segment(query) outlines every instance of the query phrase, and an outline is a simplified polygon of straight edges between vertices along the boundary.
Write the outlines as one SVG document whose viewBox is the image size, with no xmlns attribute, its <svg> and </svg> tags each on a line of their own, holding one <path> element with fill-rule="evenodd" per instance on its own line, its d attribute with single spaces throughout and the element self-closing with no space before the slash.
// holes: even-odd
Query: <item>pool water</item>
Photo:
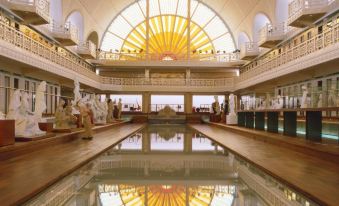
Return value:
<svg viewBox="0 0 339 206">
<path fill-rule="evenodd" d="M 45 205 L 88 206 L 100 205 L 107 206 L 229 206 L 288 205 L 300 205 L 309 206 L 317 204 L 299 194 L 239 157 L 233 154 L 224 147 L 184 125 L 148 125 L 146 128 L 128 137 L 115 145 L 96 159 L 90 162 L 78 170 L 58 182 L 29 201 L 24 205 Z"/>
</svg>

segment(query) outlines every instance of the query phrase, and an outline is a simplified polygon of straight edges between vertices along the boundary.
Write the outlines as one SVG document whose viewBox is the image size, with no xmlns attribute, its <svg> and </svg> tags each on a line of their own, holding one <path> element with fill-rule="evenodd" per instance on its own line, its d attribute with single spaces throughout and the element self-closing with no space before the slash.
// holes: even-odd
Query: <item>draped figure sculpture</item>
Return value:
<svg viewBox="0 0 339 206">
<path fill-rule="evenodd" d="M 237 115 L 235 111 L 235 96 L 232 94 L 230 94 L 229 97 L 229 113 L 226 117 L 226 124 L 232 124 L 230 125 L 237 124 Z"/>
<path fill-rule="evenodd" d="M 46 82 L 41 82 L 37 89 L 36 94 L 35 109 L 34 113 L 29 110 L 29 95 L 25 92 L 21 92 L 20 90 L 16 90 L 11 97 L 9 111 L 6 119 L 15 119 L 15 133 L 16 137 L 29 137 L 43 135 L 47 133 L 39 129 L 39 123 L 42 119 L 42 114 L 46 108 L 45 99 L 44 97 L 46 89 Z"/>
<path fill-rule="evenodd" d="M 107 122 L 110 123 L 114 121 L 113 115 L 114 107 L 113 103 L 111 99 L 108 99 L 107 102 L 108 109 L 107 112 Z"/>
<path fill-rule="evenodd" d="M 214 96 L 214 100 L 215 100 L 212 104 L 212 110 L 214 114 L 219 115 L 221 110 L 220 108 L 219 99 L 218 101 L 218 96 Z"/>
</svg>

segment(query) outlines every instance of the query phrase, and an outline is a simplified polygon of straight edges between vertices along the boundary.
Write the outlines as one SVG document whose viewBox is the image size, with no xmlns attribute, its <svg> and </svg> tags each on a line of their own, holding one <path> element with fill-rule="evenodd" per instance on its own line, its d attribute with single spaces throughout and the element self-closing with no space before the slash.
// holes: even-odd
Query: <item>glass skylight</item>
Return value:
<svg viewBox="0 0 339 206">
<path fill-rule="evenodd" d="M 210 54 L 218 50 L 227 52 L 231 52 L 235 50 L 235 45 L 231 35 L 222 19 L 211 9 L 199 1 L 195 0 L 191 0 L 190 5 L 191 5 L 190 12 L 191 20 L 189 23 L 188 14 L 188 0 L 149 0 L 149 28 L 148 53 L 154 56 L 158 56 L 160 60 L 167 56 L 176 60 L 187 57 L 187 51 L 190 50 L 190 54 Z M 104 36 L 101 46 L 102 51 L 122 53 L 146 53 L 147 46 L 146 9 L 147 0 L 139 0 L 132 4 L 123 11 L 112 22 Z M 188 28 L 191 30 L 188 37 Z"/>
</svg>

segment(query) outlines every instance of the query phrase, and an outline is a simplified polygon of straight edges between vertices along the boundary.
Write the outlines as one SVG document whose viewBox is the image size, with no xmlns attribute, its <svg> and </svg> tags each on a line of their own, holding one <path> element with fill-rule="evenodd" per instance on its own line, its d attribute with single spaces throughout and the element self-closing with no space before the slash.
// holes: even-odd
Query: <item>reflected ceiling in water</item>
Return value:
<svg viewBox="0 0 339 206">
<path fill-rule="evenodd" d="M 280 205 L 296 205 L 309 206 L 315 204 L 242 159 L 229 152 L 226 148 L 182 125 L 152 125 L 120 142 L 95 160 L 91 162 L 42 193 L 25 205 L 83 205 L 138 206 L 201 206 Z"/>
</svg>

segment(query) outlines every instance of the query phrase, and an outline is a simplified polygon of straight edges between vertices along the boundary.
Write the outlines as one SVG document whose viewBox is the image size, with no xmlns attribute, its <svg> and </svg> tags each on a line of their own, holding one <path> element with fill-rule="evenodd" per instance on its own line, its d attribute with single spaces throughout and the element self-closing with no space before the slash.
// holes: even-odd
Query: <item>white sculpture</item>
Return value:
<svg viewBox="0 0 339 206">
<path fill-rule="evenodd" d="M 307 100 L 308 91 L 306 86 L 302 86 L 302 95 L 300 108 L 306 108 L 308 107 Z"/>
<path fill-rule="evenodd" d="M 237 115 L 235 111 L 235 96 L 232 94 L 230 94 L 229 97 L 229 113 L 226 117 L 226 124 L 237 124 Z"/>
<path fill-rule="evenodd" d="M 94 123 L 97 124 L 106 124 L 107 122 L 108 107 L 106 101 L 102 102 L 100 102 L 100 95 L 91 94 L 89 101 L 85 102 L 90 106 L 91 111 L 92 109 Z"/>
<path fill-rule="evenodd" d="M 278 94 L 275 104 L 275 109 L 282 109 L 283 107 L 283 97 L 282 97 L 279 95 Z"/>
<path fill-rule="evenodd" d="M 5 114 L 4 113 L 0 111 L 0 120 L 5 120 L 6 118 L 5 119 Z"/>
<path fill-rule="evenodd" d="M 74 96 L 74 100 L 73 105 L 76 105 L 77 102 L 81 101 L 82 98 L 80 92 L 80 84 L 77 78 L 75 78 L 74 81 L 74 91 L 73 89 Z"/>
<path fill-rule="evenodd" d="M 337 103 L 337 98 L 335 93 L 336 93 L 335 89 L 335 85 L 332 85 L 330 91 L 329 89 L 328 100 L 328 107 L 331 107 L 338 106 Z"/>
<path fill-rule="evenodd" d="M 118 107 L 118 119 L 121 119 L 122 105 L 122 100 L 123 99 L 119 98 Z"/>
<path fill-rule="evenodd" d="M 29 110 L 29 95 L 25 92 L 21 93 L 20 90 L 16 90 L 12 95 L 10 102 L 10 106 L 8 114 L 7 119 L 15 119 L 15 135 L 18 137 L 29 137 L 43 135 L 46 133 L 39 129 L 39 121 L 41 120 L 42 114 L 46 107 L 44 97 L 44 92 L 46 87 L 46 83 L 42 82 L 39 86 L 36 93 L 37 94 L 36 99 L 36 104 L 34 113 Z"/>
<path fill-rule="evenodd" d="M 218 96 L 214 96 L 214 100 L 215 100 L 212 104 L 212 110 L 214 114 L 219 115 L 220 113 L 220 105 L 218 100 Z"/>
<path fill-rule="evenodd" d="M 319 95 L 317 106 L 318 108 L 322 108 L 323 106 L 323 100 L 321 92 Z"/>
</svg>

